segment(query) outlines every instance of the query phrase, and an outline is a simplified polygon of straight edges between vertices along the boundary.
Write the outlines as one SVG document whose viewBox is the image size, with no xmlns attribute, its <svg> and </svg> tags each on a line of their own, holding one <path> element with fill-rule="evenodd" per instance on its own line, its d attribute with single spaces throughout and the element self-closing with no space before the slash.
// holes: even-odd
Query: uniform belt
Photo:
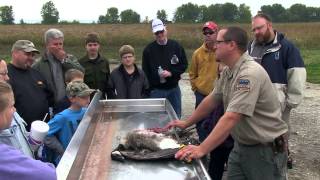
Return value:
<svg viewBox="0 0 320 180">
<path fill-rule="evenodd" d="M 278 143 L 276 142 L 282 139 L 283 139 L 285 140 L 287 136 L 286 134 L 283 134 L 277 137 L 272 141 L 270 142 L 266 142 L 254 144 L 244 144 L 239 142 L 237 143 L 241 146 L 248 147 L 263 146 L 269 146 L 273 147 L 274 143 Z"/>
<path fill-rule="evenodd" d="M 283 134 L 275 138 L 272 142 L 260 143 L 250 145 L 244 144 L 238 142 L 239 146 L 248 147 L 253 147 L 264 146 L 271 147 L 275 153 L 284 152 L 287 148 L 287 134 Z"/>
</svg>

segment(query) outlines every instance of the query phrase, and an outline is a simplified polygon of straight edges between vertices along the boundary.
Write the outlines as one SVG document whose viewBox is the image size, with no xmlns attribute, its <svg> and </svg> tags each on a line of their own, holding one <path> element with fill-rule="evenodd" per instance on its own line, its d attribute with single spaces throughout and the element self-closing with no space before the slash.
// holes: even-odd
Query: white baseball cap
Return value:
<svg viewBox="0 0 320 180">
<path fill-rule="evenodd" d="M 163 22 L 159 19 L 154 19 L 152 22 L 152 32 L 155 33 L 159 31 L 161 31 L 165 30 L 165 26 Z"/>
</svg>

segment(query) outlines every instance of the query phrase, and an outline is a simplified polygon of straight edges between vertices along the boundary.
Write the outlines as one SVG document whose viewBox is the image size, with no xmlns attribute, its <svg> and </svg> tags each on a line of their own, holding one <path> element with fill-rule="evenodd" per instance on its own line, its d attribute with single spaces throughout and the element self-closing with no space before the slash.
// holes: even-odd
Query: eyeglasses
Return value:
<svg viewBox="0 0 320 180">
<path fill-rule="evenodd" d="M 134 56 L 132 55 L 128 55 L 126 56 L 122 56 L 122 59 L 126 59 L 131 58 Z"/>
<path fill-rule="evenodd" d="M 158 31 L 153 34 L 158 35 L 164 33 L 164 30 L 160 31 Z"/>
<path fill-rule="evenodd" d="M 255 32 L 256 30 L 260 31 L 263 27 L 264 29 L 264 26 L 267 24 L 265 24 L 252 28 L 252 30 L 250 31 Z"/>
<path fill-rule="evenodd" d="M 232 40 L 216 40 L 216 44 L 219 44 L 225 42 L 230 42 Z"/>
<path fill-rule="evenodd" d="M 211 35 L 216 33 L 216 31 L 204 31 L 203 34 L 203 35 L 207 36 L 205 35 Z"/>
</svg>

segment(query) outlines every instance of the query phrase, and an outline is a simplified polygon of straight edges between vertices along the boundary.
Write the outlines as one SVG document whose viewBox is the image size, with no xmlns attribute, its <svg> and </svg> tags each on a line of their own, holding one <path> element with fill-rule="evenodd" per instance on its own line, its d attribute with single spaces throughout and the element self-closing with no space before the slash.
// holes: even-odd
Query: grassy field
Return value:
<svg viewBox="0 0 320 180">
<path fill-rule="evenodd" d="M 79 57 L 84 56 L 84 38 L 87 33 L 94 31 L 100 34 L 102 41 L 102 52 L 107 58 L 112 59 L 113 62 L 117 62 L 118 56 L 118 50 L 122 44 L 130 44 L 134 46 L 136 51 L 136 58 L 138 62 L 140 62 L 143 48 L 154 39 L 149 24 L 122 25 L 124 24 L 104 25 L 98 25 L 84 24 L 82 25 L 0 25 L 0 57 L 10 61 L 10 52 L 12 44 L 19 39 L 27 39 L 33 41 L 38 48 L 42 51 L 44 46 L 43 41 L 43 35 L 46 30 L 50 28 L 57 28 L 62 30 L 65 34 L 65 47 L 67 51 Z M 299 47 L 302 53 L 308 72 L 308 82 L 320 83 L 320 36 L 318 31 L 320 28 L 320 23 L 291 23 L 289 24 L 274 24 L 274 27 L 278 30 L 285 33 L 285 35 Z M 186 51 L 188 59 L 190 60 L 192 52 L 201 45 L 202 39 L 201 28 L 202 24 L 168 24 L 169 37 L 178 41 L 182 44 Z M 231 24 L 240 26 L 247 30 L 250 35 L 250 24 Z M 230 24 L 223 24 L 220 26 L 229 26 Z"/>
</svg>

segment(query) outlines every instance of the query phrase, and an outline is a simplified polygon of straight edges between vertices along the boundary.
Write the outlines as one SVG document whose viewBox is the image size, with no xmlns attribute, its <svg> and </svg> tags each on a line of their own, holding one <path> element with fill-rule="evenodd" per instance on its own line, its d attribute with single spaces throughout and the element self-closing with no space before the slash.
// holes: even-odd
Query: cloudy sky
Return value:
<svg viewBox="0 0 320 180">
<path fill-rule="evenodd" d="M 164 9 L 167 13 L 170 21 L 176 8 L 189 2 L 200 5 L 207 5 L 218 3 L 232 2 L 238 6 L 242 3 L 244 3 L 250 7 L 252 14 L 254 14 L 259 10 L 262 5 L 271 5 L 275 3 L 281 3 L 286 8 L 290 7 L 292 4 L 299 3 L 307 5 L 307 6 L 320 7 L 320 0 L 287 0 L 283 1 L 275 0 L 266 0 L 262 1 L 254 0 L 221 0 L 217 1 L 209 0 L 159 0 L 155 1 L 151 0 L 52 0 L 54 3 L 60 14 L 60 20 L 69 20 L 67 21 L 77 20 L 81 22 L 88 22 L 97 21 L 99 15 L 104 15 L 109 7 L 116 7 L 120 12 L 127 9 L 131 9 L 139 13 L 142 20 L 147 16 L 151 19 L 155 18 L 157 10 Z M 40 13 L 42 5 L 49 0 L 0 0 L 0 6 L 9 5 L 13 6 L 15 20 L 18 22 L 22 19 L 26 22 L 41 22 L 41 17 Z M 261 4 L 256 2 L 262 2 Z"/>
</svg>

